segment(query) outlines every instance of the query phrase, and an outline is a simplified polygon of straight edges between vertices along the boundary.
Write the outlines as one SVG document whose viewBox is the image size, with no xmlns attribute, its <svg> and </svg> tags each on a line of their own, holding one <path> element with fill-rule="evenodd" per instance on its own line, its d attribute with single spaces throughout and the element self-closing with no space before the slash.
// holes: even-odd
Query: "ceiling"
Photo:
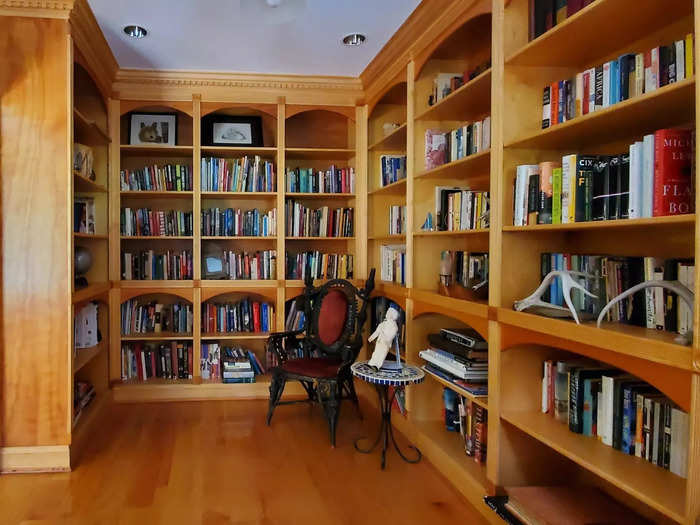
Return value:
<svg viewBox="0 0 700 525">
<path fill-rule="evenodd" d="M 316 75 L 358 76 L 417 6 L 421 0 L 281 0 L 279 7 L 270 7 L 265 0 L 88 0 L 100 26 L 121 68 L 162 69 Z M 348 47 L 341 44 L 342 37 L 353 32 L 364 33 L 368 39 L 362 46 Z M 149 31 L 147 38 L 135 39 L 124 34 L 123 27 L 130 24 L 142 25 Z"/>
</svg>

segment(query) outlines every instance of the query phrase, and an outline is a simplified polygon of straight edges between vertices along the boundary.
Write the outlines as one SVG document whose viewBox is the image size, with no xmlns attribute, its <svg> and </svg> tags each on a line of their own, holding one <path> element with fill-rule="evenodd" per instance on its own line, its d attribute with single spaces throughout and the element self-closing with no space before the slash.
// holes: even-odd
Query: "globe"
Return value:
<svg viewBox="0 0 700 525">
<path fill-rule="evenodd" d="M 76 246 L 74 252 L 74 265 L 76 277 L 77 276 L 86 274 L 89 270 L 92 264 L 92 258 L 91 254 L 89 250 L 85 248 L 80 246 Z"/>
</svg>

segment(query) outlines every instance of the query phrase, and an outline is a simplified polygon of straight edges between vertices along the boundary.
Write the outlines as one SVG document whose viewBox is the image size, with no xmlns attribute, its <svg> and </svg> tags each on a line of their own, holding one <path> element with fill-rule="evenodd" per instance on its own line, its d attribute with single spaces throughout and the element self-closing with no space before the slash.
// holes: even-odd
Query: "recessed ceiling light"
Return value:
<svg viewBox="0 0 700 525">
<path fill-rule="evenodd" d="M 136 38 L 141 38 L 145 37 L 148 33 L 146 29 L 140 26 L 136 25 L 128 25 L 123 28 L 124 33 L 131 37 Z"/>
<path fill-rule="evenodd" d="M 353 33 L 345 36 L 342 40 L 343 44 L 347 46 L 358 46 L 362 44 L 366 41 L 366 36 L 362 34 L 358 33 Z"/>
</svg>

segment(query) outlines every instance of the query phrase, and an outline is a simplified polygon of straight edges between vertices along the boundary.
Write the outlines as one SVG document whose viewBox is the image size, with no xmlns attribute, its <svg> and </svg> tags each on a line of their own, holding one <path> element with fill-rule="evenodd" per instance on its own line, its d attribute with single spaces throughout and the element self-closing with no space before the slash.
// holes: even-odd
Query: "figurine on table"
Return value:
<svg viewBox="0 0 700 525">
<path fill-rule="evenodd" d="M 376 341 L 374 350 L 368 364 L 378 370 L 382 365 L 391 347 L 398 332 L 398 326 L 396 321 L 399 319 L 400 313 L 394 308 L 389 308 L 385 315 L 385 319 L 378 325 L 376 329 L 369 338 L 368 342 Z"/>
</svg>

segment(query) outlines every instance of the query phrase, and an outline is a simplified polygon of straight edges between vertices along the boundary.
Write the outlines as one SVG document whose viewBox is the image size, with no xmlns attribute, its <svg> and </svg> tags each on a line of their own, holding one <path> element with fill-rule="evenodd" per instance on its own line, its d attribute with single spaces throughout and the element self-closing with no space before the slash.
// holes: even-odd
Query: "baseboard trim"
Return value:
<svg viewBox="0 0 700 525">
<path fill-rule="evenodd" d="M 258 382 L 260 383 L 240 384 L 207 383 L 199 384 L 126 384 L 113 386 L 112 393 L 114 401 L 120 403 L 147 402 L 194 401 L 225 400 L 239 400 L 243 399 L 252 400 L 269 399 L 269 382 Z M 298 382 L 290 382 L 285 385 L 284 399 L 301 399 L 307 397 L 302 387 Z"/>
<path fill-rule="evenodd" d="M 57 446 L 0 447 L 0 473 L 5 474 L 14 473 L 70 472 L 70 464 L 70 450 L 68 445 L 61 445 Z"/>
</svg>

